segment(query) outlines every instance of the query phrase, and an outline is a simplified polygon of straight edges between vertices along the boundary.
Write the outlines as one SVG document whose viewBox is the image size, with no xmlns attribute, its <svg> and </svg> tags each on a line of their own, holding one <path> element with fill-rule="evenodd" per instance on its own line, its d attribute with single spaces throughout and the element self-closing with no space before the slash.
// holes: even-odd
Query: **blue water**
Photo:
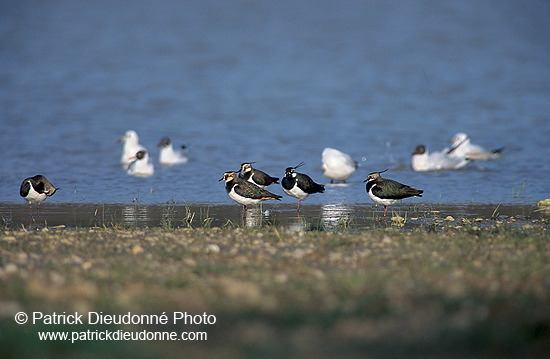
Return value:
<svg viewBox="0 0 550 359">
<path fill-rule="evenodd" d="M 243 161 L 256 161 L 256 166 L 275 176 L 283 176 L 285 167 L 307 162 L 301 169 L 318 182 L 326 182 L 321 173 L 321 152 L 326 145 L 343 150 L 360 162 L 361 168 L 351 177 L 349 186 L 330 186 L 325 194 L 313 195 L 303 203 L 370 203 L 362 182 L 369 172 L 390 168 L 386 176 L 425 190 L 425 196 L 406 201 L 425 203 L 532 203 L 550 196 L 550 3 L 546 1 L 281 1 L 208 0 L 190 1 L 84 1 L 78 0 L 38 1 L 0 1 L 0 203 L 23 202 L 17 191 L 22 179 L 40 172 L 62 189 L 47 201 L 55 203 L 232 203 L 218 180 L 226 170 L 236 170 Z M 410 167 L 410 154 L 417 144 L 426 144 L 430 150 L 442 149 L 456 132 L 468 132 L 473 142 L 488 148 L 505 147 L 505 154 L 500 160 L 478 163 L 463 171 L 415 174 Z M 156 175 L 147 179 L 129 177 L 119 166 L 122 145 L 116 141 L 129 129 L 135 129 L 155 160 L 159 157 L 156 144 L 163 135 L 189 147 L 190 163 L 166 168 L 156 163 Z M 283 195 L 279 187 L 270 190 Z M 295 202 L 285 195 L 284 202 Z"/>
</svg>

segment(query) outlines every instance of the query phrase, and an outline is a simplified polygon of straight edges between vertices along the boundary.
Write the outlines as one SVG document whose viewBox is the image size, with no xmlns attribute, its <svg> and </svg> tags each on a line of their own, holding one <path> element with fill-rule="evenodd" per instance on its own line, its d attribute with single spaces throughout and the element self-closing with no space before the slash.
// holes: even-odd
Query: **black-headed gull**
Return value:
<svg viewBox="0 0 550 359">
<path fill-rule="evenodd" d="M 451 141 L 452 145 L 450 149 L 447 150 L 447 154 L 451 156 L 467 158 L 471 160 L 479 160 L 484 161 L 491 160 L 497 158 L 501 155 L 502 148 L 495 150 L 487 150 L 480 146 L 472 144 L 468 135 L 462 132 L 454 135 Z"/>
<path fill-rule="evenodd" d="M 159 155 L 159 163 L 166 165 L 183 164 L 189 162 L 185 152 L 185 146 L 182 146 L 181 149 L 174 149 L 171 141 L 169 137 L 163 137 L 157 145 L 157 146 L 162 148 Z"/>
<path fill-rule="evenodd" d="M 411 155 L 411 163 L 414 171 L 427 171 L 450 170 L 454 170 L 459 169 L 467 165 L 471 160 L 461 157 L 448 155 L 446 152 L 429 152 L 424 145 L 417 145 L 415 150 Z"/>
<path fill-rule="evenodd" d="M 154 175 L 154 166 L 150 159 L 150 158 L 146 150 L 141 150 L 136 153 L 132 159 L 133 160 L 128 167 L 127 172 L 130 175 L 140 177 L 148 177 Z"/>
<path fill-rule="evenodd" d="M 125 132 L 125 134 L 118 142 L 124 142 L 122 154 L 121 159 L 121 163 L 126 169 L 130 163 L 134 160 L 137 152 L 142 150 L 146 151 L 145 147 L 139 144 L 139 137 L 135 130 L 129 130 Z"/>
</svg>

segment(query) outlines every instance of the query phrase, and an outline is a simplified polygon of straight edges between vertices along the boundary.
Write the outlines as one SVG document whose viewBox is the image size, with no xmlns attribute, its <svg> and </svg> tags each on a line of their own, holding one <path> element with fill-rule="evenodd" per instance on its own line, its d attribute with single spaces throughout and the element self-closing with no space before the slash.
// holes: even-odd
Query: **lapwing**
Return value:
<svg viewBox="0 0 550 359">
<path fill-rule="evenodd" d="M 248 205 L 254 205 L 262 201 L 273 199 L 274 200 L 279 200 L 283 197 L 281 196 L 270 192 L 241 178 L 237 177 L 237 173 L 234 171 L 229 171 L 224 173 L 223 177 L 219 181 L 225 180 L 225 188 L 228 196 L 236 202 L 243 205 L 244 210 L 246 211 Z"/>
<path fill-rule="evenodd" d="M 119 141 L 124 143 L 123 150 L 121 158 L 121 162 L 125 169 L 127 169 L 129 164 L 133 161 L 135 156 L 137 152 L 142 150 L 146 151 L 145 147 L 142 146 L 139 142 L 139 137 L 135 130 L 128 130 L 125 134 Z"/>
<path fill-rule="evenodd" d="M 157 146 L 162 148 L 159 155 L 159 163 L 166 165 L 184 164 L 188 162 L 188 158 L 187 158 L 185 150 L 186 150 L 186 146 L 182 146 L 178 149 L 174 149 L 173 145 L 169 137 L 163 137 L 157 145 Z"/>
<path fill-rule="evenodd" d="M 427 171 L 450 170 L 455 170 L 461 168 L 472 162 L 470 159 L 449 155 L 444 152 L 429 152 L 424 145 L 418 145 L 411 154 L 411 163 L 414 171 Z"/>
<path fill-rule="evenodd" d="M 501 148 L 494 150 L 488 150 L 478 145 L 472 144 L 470 139 L 468 135 L 464 133 L 456 133 L 450 141 L 452 145 L 450 149 L 447 149 L 447 154 L 451 156 L 458 157 L 466 158 L 472 160 L 486 161 L 498 158 L 501 155 L 503 148 Z"/>
<path fill-rule="evenodd" d="M 335 181 L 341 181 L 345 183 L 348 178 L 355 172 L 359 164 L 347 154 L 333 148 L 325 148 L 322 153 L 322 165 L 323 175 L 331 180 L 331 184 Z"/>
<path fill-rule="evenodd" d="M 386 172 L 387 170 L 370 173 L 367 178 L 362 182 L 367 182 L 366 186 L 366 190 L 372 200 L 376 203 L 384 206 L 384 216 L 386 216 L 388 206 L 394 203 L 398 200 L 414 196 L 422 197 L 423 190 L 419 190 L 390 179 L 382 178 L 380 174 Z"/>
<path fill-rule="evenodd" d="M 281 184 L 284 191 L 287 195 L 294 197 L 298 199 L 298 211 L 300 208 L 301 201 L 306 199 L 310 194 L 317 193 L 323 193 L 325 189 L 324 185 L 315 183 L 308 175 L 296 172 L 296 169 L 304 165 L 304 162 L 302 162 L 294 167 L 288 167 L 285 171 L 285 177 L 282 179 Z"/>
<path fill-rule="evenodd" d="M 260 170 L 256 169 L 252 167 L 252 163 L 244 162 L 246 163 L 242 163 L 239 172 L 239 178 L 243 179 L 252 183 L 260 187 L 265 188 L 272 184 L 278 184 L 279 178 L 273 177 Z"/>
<path fill-rule="evenodd" d="M 35 176 L 24 179 L 21 185 L 20 190 L 20 194 L 27 202 L 28 200 L 30 210 L 32 210 L 32 205 L 36 204 L 38 209 L 40 208 L 40 204 L 48 197 L 54 195 L 57 190 L 51 183 L 47 178 L 42 175 L 35 175 Z"/>
<path fill-rule="evenodd" d="M 130 175 L 138 177 L 148 177 L 154 175 L 154 166 L 150 159 L 150 157 L 146 150 L 139 150 L 132 158 L 133 160 L 128 167 L 127 172 Z"/>
</svg>

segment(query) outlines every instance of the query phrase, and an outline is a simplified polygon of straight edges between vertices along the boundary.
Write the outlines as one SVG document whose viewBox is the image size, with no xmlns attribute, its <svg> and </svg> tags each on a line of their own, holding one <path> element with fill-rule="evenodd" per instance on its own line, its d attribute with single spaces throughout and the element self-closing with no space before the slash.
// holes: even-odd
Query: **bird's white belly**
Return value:
<svg viewBox="0 0 550 359">
<path fill-rule="evenodd" d="M 283 187 L 284 192 L 288 195 L 300 199 L 298 200 L 303 200 L 307 198 L 309 195 L 309 194 L 303 191 L 296 185 L 294 187 L 289 190 L 288 190 Z"/>
<path fill-rule="evenodd" d="M 47 197 L 48 196 L 44 193 L 40 193 L 36 192 L 32 186 L 31 184 L 30 189 L 28 194 L 25 198 L 30 204 L 34 204 L 43 202 Z"/>
<path fill-rule="evenodd" d="M 145 161 L 146 160 L 137 160 L 132 163 L 128 169 L 127 173 L 134 176 L 141 177 L 148 177 L 153 175 L 154 173 L 154 165 Z"/>
<path fill-rule="evenodd" d="M 373 188 L 377 185 L 374 185 L 369 191 L 368 193 L 371 199 L 376 203 L 386 206 L 388 206 L 396 202 L 398 201 L 395 199 L 386 199 L 380 198 L 376 196 L 372 193 L 372 188 Z"/>
<path fill-rule="evenodd" d="M 183 153 L 177 152 L 171 147 L 166 147 L 161 150 L 159 161 L 159 162 L 163 164 L 181 164 L 186 163 L 188 159 L 182 154 Z"/>
<path fill-rule="evenodd" d="M 228 193 L 229 197 L 238 203 L 244 205 L 251 205 L 256 204 L 261 201 L 258 199 L 254 199 L 241 196 L 235 192 L 233 188 L 232 188 L 230 192 Z"/>
<path fill-rule="evenodd" d="M 328 178 L 332 179 L 336 181 L 342 181 L 346 180 L 355 172 L 355 168 L 351 166 L 348 166 L 344 164 L 337 164 L 332 166 L 323 166 L 324 176 Z"/>
</svg>

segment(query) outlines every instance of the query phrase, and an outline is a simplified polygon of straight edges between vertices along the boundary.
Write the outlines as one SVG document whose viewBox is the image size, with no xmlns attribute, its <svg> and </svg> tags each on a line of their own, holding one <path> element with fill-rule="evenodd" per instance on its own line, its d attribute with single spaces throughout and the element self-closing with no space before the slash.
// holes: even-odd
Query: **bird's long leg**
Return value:
<svg viewBox="0 0 550 359">
<path fill-rule="evenodd" d="M 386 206 L 388 205 L 384 206 L 384 217 L 385 217 L 387 212 L 388 206 Z"/>
<path fill-rule="evenodd" d="M 243 222 L 243 226 L 246 226 L 247 210 L 247 205 L 243 205 L 243 213 L 242 218 Z"/>
<path fill-rule="evenodd" d="M 32 211 L 32 205 L 33 204 L 29 203 L 29 230 L 32 229 L 33 214 Z"/>
<path fill-rule="evenodd" d="M 298 201 L 297 211 L 300 211 L 301 200 Z"/>
</svg>

